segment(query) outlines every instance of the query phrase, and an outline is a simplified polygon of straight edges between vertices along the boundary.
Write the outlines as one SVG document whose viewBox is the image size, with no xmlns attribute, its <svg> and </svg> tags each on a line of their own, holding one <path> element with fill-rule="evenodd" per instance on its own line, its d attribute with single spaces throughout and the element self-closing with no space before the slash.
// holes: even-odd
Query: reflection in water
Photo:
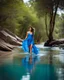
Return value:
<svg viewBox="0 0 64 80">
<path fill-rule="evenodd" d="M 27 72 L 31 74 L 34 69 L 34 67 L 37 61 L 38 61 L 38 57 L 37 56 L 29 55 L 31 56 L 26 56 L 26 57 L 22 59 L 22 63 L 25 68 L 26 68 Z"/>
<path fill-rule="evenodd" d="M 21 54 L 19 58 L 19 56 L 14 57 L 14 59 L 13 64 L 5 64 L 0 66 L 0 80 L 64 80 L 64 64 L 63 53 L 60 53 L 56 51 L 56 52 L 49 48 L 49 49 L 42 50 L 41 48 L 40 53 L 41 54 L 36 55 L 38 56 L 26 54 L 25 56 L 25 54 Z M 59 54 L 59 58 L 58 56 Z"/>
<path fill-rule="evenodd" d="M 22 63 L 25 68 L 26 68 L 26 72 L 27 74 L 22 76 L 21 80 L 30 80 L 30 75 L 31 77 L 32 72 L 34 69 L 34 67 L 37 61 L 38 61 L 38 57 L 37 56 L 29 55 L 30 56 L 26 56 L 26 57 L 22 59 Z"/>
<path fill-rule="evenodd" d="M 57 80 L 57 78 L 55 68 L 52 61 L 53 60 L 52 55 L 52 53 L 49 58 L 49 64 L 44 64 L 38 63 L 40 59 L 38 59 L 44 56 L 39 56 L 41 57 L 37 56 L 32 56 L 32 55 L 30 56 L 26 56 L 26 57 L 22 59 L 22 63 L 23 65 L 26 69 L 27 73 L 29 73 L 29 77 L 29 79 L 27 79 L 27 77 L 25 76 L 28 76 L 28 75 L 27 75 L 23 76 L 22 80 L 25 79 L 25 80 Z M 49 53 L 50 53 L 50 52 L 49 51 Z"/>
<path fill-rule="evenodd" d="M 23 75 L 21 79 L 22 80 L 30 80 L 30 76 L 28 72 L 27 75 Z"/>
</svg>

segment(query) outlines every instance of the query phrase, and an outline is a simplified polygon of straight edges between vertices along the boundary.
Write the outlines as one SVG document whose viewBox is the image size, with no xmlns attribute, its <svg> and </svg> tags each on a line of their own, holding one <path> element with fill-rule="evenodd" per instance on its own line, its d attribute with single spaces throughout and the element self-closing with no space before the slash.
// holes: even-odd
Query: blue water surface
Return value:
<svg viewBox="0 0 64 80">
<path fill-rule="evenodd" d="M 0 67 L 0 80 L 63 80 L 64 78 L 63 74 L 64 76 L 64 66 L 63 68 L 64 64 L 64 60 L 63 59 L 64 55 L 63 50 L 61 50 L 58 48 L 40 48 L 40 51 L 38 55 L 31 54 L 33 55 L 23 53 L 23 52 L 21 49 L 20 52 L 18 48 L 17 50 L 18 50 L 17 54 L 21 54 L 18 56 L 13 57 L 13 61 L 12 63 L 8 62 L 10 63 L 1 64 Z M 16 55 L 16 53 L 14 54 Z"/>
</svg>

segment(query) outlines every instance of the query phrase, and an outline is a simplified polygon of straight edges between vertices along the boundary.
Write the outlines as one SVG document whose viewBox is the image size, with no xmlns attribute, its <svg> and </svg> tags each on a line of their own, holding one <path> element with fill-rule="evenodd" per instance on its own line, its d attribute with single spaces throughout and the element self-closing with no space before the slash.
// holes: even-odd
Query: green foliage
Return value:
<svg viewBox="0 0 64 80">
<path fill-rule="evenodd" d="M 62 14 L 61 16 L 60 27 L 60 31 L 59 29 L 60 35 L 59 33 L 60 38 L 64 38 L 64 14 Z"/>
<path fill-rule="evenodd" d="M 39 13 L 41 13 L 40 15 L 43 16 L 41 14 L 43 13 L 47 13 L 46 12 L 50 14 L 52 12 L 50 11 L 55 11 L 55 9 L 57 5 L 57 3 L 58 5 L 59 3 L 58 8 L 63 9 L 64 9 L 64 0 L 29 0 L 30 4 L 34 6 Z"/>
<path fill-rule="evenodd" d="M 60 38 L 64 38 L 64 14 L 61 14 L 61 16 L 57 15 L 56 20 L 56 22 L 54 32 L 54 38 L 59 39 Z"/>
<path fill-rule="evenodd" d="M 47 34 L 48 38 L 50 41 L 53 40 L 53 32 L 54 32 L 54 28 L 55 28 L 56 13 L 57 14 L 57 11 L 59 7 L 60 9 L 64 9 L 64 1 L 63 0 L 30 0 L 31 5 L 36 5 L 34 6 L 35 10 L 37 11 L 39 16 L 43 17 L 42 16 L 45 16 L 46 34 Z M 49 21 L 47 21 L 47 17 L 49 17 Z M 48 24 L 48 22 L 50 23 Z M 49 26 L 48 26 L 49 25 Z"/>
<path fill-rule="evenodd" d="M 0 26 L 3 28 L 7 28 L 8 29 L 17 35 L 22 38 L 25 38 L 26 33 L 30 25 L 34 27 L 35 27 L 35 42 L 41 42 L 47 40 L 46 30 L 45 23 L 45 13 L 42 12 L 46 11 L 46 9 L 44 7 L 42 8 L 40 4 L 40 7 L 44 10 L 41 10 L 43 11 L 39 13 L 40 15 L 41 17 L 39 17 L 38 15 L 38 11 L 33 8 L 36 6 L 36 3 L 33 3 L 33 0 L 32 1 L 30 0 L 31 1 L 27 4 L 23 3 L 23 0 L 0 0 Z M 54 32 L 54 36 L 55 38 L 59 38 L 60 34 L 61 36 L 62 29 L 64 24 L 62 23 L 64 22 L 63 18 L 64 20 L 63 16 L 64 16 L 63 14 L 60 18 L 57 14 L 56 20 L 56 24 L 55 27 L 56 25 Z M 49 25 L 49 15 L 47 15 L 48 19 L 47 17 L 48 27 Z M 41 8 L 37 9 L 40 10 L 40 9 Z M 43 16 L 41 16 L 42 15 L 43 14 Z"/>
<path fill-rule="evenodd" d="M 37 13 L 34 9 L 34 8 L 29 6 L 29 5 L 23 3 L 23 1 L 19 0 L 10 0 L 12 1 L 6 0 L 1 1 L 3 0 L 1 0 L 0 3 L 0 25 L 1 27 L 9 29 L 11 31 L 19 36 L 19 37 L 24 38 L 25 38 L 26 33 L 30 25 L 33 25 L 31 26 L 35 27 L 36 30 L 35 35 L 35 39 L 36 43 L 38 41 L 42 41 L 45 39 L 42 37 L 45 31 L 44 26 L 42 22 L 43 21 L 44 23 L 44 19 L 40 18 L 42 19 L 38 18 Z M 44 30 L 42 33 L 42 28 Z"/>
<path fill-rule="evenodd" d="M 0 3 L 0 26 L 5 27 L 9 29 L 13 32 L 15 32 L 16 26 L 18 25 L 17 20 L 18 17 L 20 17 L 21 13 L 20 11 L 22 7 L 21 4 L 22 6 L 22 1 L 20 0 L 2 0 L 4 1 L 1 0 Z M 19 6 L 20 6 L 20 7 L 19 8 Z"/>
</svg>

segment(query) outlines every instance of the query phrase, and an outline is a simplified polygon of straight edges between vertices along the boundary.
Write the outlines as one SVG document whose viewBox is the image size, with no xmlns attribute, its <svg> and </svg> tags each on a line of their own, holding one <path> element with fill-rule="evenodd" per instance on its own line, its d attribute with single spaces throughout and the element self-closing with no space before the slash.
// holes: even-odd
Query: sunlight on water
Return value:
<svg viewBox="0 0 64 80">
<path fill-rule="evenodd" d="M 22 80 L 30 80 L 30 76 L 28 72 L 27 75 L 23 75 L 21 79 Z"/>
</svg>

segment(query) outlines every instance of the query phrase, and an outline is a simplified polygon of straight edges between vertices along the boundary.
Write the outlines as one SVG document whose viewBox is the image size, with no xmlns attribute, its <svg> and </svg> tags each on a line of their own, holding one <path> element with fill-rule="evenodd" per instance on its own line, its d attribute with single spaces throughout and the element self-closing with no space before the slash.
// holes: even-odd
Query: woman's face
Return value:
<svg viewBox="0 0 64 80">
<path fill-rule="evenodd" d="M 30 26 L 29 31 L 31 31 L 31 27 Z"/>
</svg>

